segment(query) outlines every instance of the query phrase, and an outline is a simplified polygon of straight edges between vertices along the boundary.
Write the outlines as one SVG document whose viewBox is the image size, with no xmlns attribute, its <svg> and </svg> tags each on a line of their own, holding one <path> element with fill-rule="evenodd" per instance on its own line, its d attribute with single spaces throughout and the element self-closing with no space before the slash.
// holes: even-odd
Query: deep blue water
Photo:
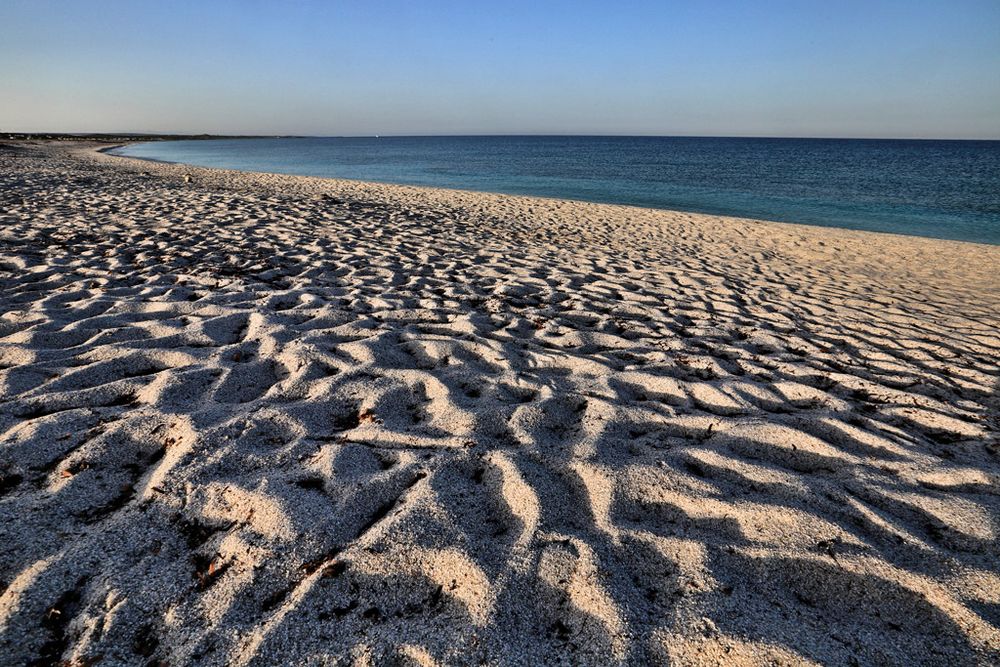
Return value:
<svg viewBox="0 0 1000 667">
<path fill-rule="evenodd" d="M 947 141 L 651 137 L 490 137 L 300 138 L 170 141 L 132 145 L 116 151 L 125 155 L 211 167 L 434 186 L 613 203 L 1000 244 L 1000 141 Z"/>
</svg>

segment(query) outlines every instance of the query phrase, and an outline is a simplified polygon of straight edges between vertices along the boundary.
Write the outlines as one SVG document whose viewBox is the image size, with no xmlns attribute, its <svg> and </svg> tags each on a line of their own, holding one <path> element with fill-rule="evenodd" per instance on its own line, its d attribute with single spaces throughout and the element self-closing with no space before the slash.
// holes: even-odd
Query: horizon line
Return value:
<svg viewBox="0 0 1000 667">
<path fill-rule="evenodd" d="M 699 134 L 626 134 L 578 133 L 506 133 L 426 134 L 397 133 L 383 134 L 370 133 L 362 134 L 291 134 L 269 133 L 242 133 L 236 134 L 174 131 L 168 132 L 151 131 L 147 132 L 86 132 L 14 131 L 0 130 L 0 137 L 7 135 L 42 135 L 84 137 L 197 137 L 237 139 L 291 138 L 300 139 L 354 139 L 377 138 L 495 138 L 545 137 L 584 138 L 681 138 L 704 139 L 763 139 L 786 140 L 879 141 L 963 141 L 1000 142 L 1000 136 L 993 138 L 968 137 L 960 138 L 939 137 L 873 136 L 802 136 Z"/>
</svg>

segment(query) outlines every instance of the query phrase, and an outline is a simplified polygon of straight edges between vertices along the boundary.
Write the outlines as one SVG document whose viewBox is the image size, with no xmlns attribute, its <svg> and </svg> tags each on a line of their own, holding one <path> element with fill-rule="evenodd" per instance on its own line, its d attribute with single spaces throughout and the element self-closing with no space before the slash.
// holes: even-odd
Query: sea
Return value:
<svg viewBox="0 0 1000 667">
<path fill-rule="evenodd" d="M 255 138 L 164 141 L 133 144 L 114 151 L 128 156 L 209 167 L 429 186 L 619 204 L 994 244 L 1000 244 L 1000 141 L 578 136 L 395 136 L 389 137 Z"/>
</svg>

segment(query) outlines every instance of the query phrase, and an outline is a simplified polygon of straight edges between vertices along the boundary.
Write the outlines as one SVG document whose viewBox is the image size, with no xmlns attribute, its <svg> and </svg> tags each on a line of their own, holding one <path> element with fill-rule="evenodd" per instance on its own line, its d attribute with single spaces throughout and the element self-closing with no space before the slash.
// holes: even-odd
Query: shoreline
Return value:
<svg viewBox="0 0 1000 667">
<path fill-rule="evenodd" d="M 934 242 L 956 243 L 999 248 L 1000 243 L 995 243 L 905 234 L 896 232 L 869 230 L 758 218 L 654 207 L 638 205 L 551 197 L 540 195 L 519 194 L 443 187 L 357 179 L 305 175 L 201 166 L 187 163 L 126 155 L 117 155 L 109 152 L 131 144 L 122 143 L 94 150 L 108 157 L 214 172 L 283 177 L 295 179 L 314 179 L 335 184 L 354 184 L 360 186 L 384 186 L 462 194 L 471 196 L 484 195 L 492 197 L 507 197 L 528 200 L 534 199 L 542 201 L 584 205 L 602 206 L 679 215 L 698 216 L 719 220 L 726 220 L 803 228 L 811 230 L 829 230 L 834 233 L 870 234 L 908 240 L 916 239 Z"/>
<path fill-rule="evenodd" d="M 937 225 L 923 231 L 920 225 L 907 227 L 905 221 L 912 218 L 920 219 L 921 213 L 917 211 L 904 214 L 898 211 L 879 213 L 872 211 L 855 211 L 845 216 L 830 211 L 839 207 L 827 201 L 827 213 L 818 215 L 802 210 L 781 211 L 772 209 L 773 217 L 743 214 L 746 208 L 720 204 L 699 207 L 696 202 L 690 209 L 673 208 L 667 203 L 630 203 L 609 191 L 592 196 L 577 191 L 577 198 L 517 191 L 518 186 L 509 191 L 497 191 L 486 189 L 467 189 L 460 184 L 441 185 L 397 182 L 390 179 L 372 181 L 342 177 L 237 169 L 249 173 L 266 173 L 349 181 L 434 188 L 510 196 L 518 196 L 620 206 L 721 217 L 758 220 L 783 224 L 795 224 L 828 229 L 836 229 L 944 240 L 954 240 L 987 245 L 1000 245 L 1000 238 L 984 232 L 976 233 L 962 229 L 968 222 L 959 217 L 946 222 L 939 220 Z M 119 156 L 166 162 L 172 161 L 130 156 Z M 208 167 L 182 162 L 173 163 L 204 167 L 226 169 L 222 167 Z M 984 229 L 990 229 L 989 222 L 980 222 Z M 904 231 L 893 231 L 894 227 L 903 227 Z M 953 231 L 951 225 L 958 225 L 958 231 Z M 947 217 L 946 213 L 938 211 L 938 215 Z M 137 145 L 145 142 L 130 142 Z"/>
<path fill-rule="evenodd" d="M 564 200 L 205 168 L 111 155 L 86 146 L 0 144 L 0 662 L 231 665 L 329 664 L 500 665 L 933 664 L 982 665 L 1000 662 L 1000 263 L 1000 246 Z"/>
</svg>

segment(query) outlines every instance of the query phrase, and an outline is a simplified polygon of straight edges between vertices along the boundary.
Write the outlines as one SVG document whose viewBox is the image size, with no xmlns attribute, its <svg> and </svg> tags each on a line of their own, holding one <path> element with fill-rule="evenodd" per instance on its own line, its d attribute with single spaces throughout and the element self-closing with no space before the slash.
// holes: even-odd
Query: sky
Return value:
<svg viewBox="0 0 1000 667">
<path fill-rule="evenodd" d="M 1000 139 L 1000 0 L 624 0 L 617 2 L 543 0 L 443 1 L 436 0 L 296 1 L 1 0 L 0 5 L 0 132 L 147 132 L 322 135 L 565 134 L 955 138 Z"/>
</svg>

